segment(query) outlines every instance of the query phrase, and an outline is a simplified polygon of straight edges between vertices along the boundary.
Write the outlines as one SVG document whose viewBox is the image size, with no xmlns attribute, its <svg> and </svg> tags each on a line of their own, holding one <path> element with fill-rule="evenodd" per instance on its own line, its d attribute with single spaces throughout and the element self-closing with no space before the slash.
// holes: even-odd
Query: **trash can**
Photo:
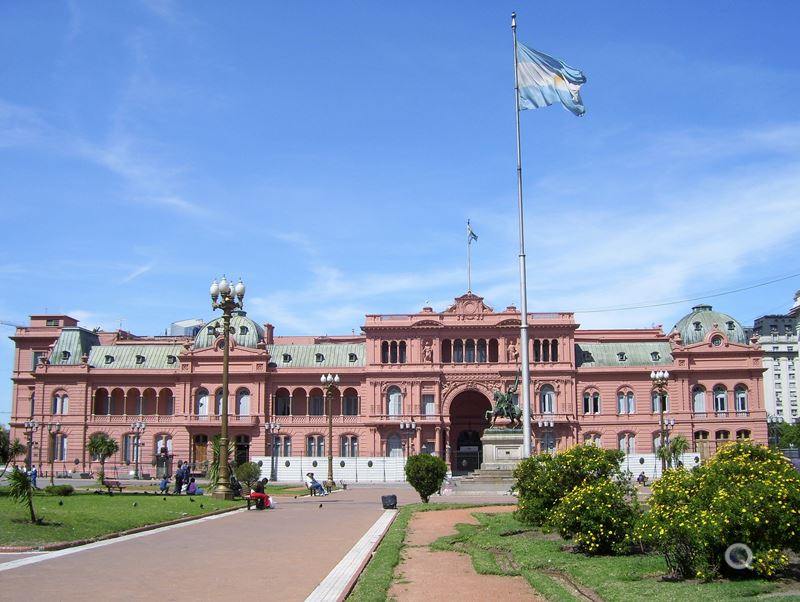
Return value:
<svg viewBox="0 0 800 602">
<path fill-rule="evenodd" d="M 396 495 L 385 495 L 381 497 L 382 505 L 384 509 L 396 509 L 397 505 L 397 499 Z"/>
</svg>

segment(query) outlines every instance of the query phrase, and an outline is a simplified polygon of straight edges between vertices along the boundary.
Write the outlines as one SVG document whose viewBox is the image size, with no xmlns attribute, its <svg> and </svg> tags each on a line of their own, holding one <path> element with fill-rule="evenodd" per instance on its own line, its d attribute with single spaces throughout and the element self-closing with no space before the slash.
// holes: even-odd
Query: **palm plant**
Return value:
<svg viewBox="0 0 800 602">
<path fill-rule="evenodd" d="M 216 487 L 219 480 L 219 462 L 218 460 L 220 456 L 220 436 L 215 436 L 212 441 L 212 461 L 208 468 L 207 476 L 209 480 L 209 488 L 212 492 Z M 228 452 L 227 456 L 229 468 L 230 468 L 230 457 L 235 453 L 235 443 L 229 439 L 228 444 Z"/>
<path fill-rule="evenodd" d="M 0 430 L 0 465 L 4 465 L 1 473 L 0 471 L 0 479 L 4 476 L 9 466 L 9 463 L 14 461 L 15 458 L 25 453 L 26 448 L 17 438 L 12 442 L 10 439 L 10 433 L 4 426 Z"/>
<path fill-rule="evenodd" d="M 90 437 L 86 447 L 91 457 L 98 459 L 101 465 L 98 482 L 103 483 L 105 473 L 104 468 L 105 461 L 119 450 L 119 446 L 116 440 L 110 437 L 105 433 L 95 433 Z"/>
<path fill-rule="evenodd" d="M 30 515 L 30 520 L 34 525 L 37 521 L 34 509 L 33 500 L 33 495 L 34 489 L 30 479 L 26 474 L 15 466 L 8 478 L 9 486 L 9 495 L 16 502 L 27 505 Z"/>
<path fill-rule="evenodd" d="M 678 466 L 681 456 L 690 449 L 689 441 L 683 435 L 676 435 L 669 443 L 670 462 L 671 466 Z"/>
</svg>

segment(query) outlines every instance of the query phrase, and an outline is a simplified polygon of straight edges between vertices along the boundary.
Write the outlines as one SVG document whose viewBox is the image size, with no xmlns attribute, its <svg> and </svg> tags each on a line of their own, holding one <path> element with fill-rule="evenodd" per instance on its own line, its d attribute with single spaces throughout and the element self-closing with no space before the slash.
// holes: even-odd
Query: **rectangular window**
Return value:
<svg viewBox="0 0 800 602">
<path fill-rule="evenodd" d="M 55 327 L 59 326 L 59 320 L 57 319 L 47 319 L 46 322 L 46 326 L 49 327 Z"/>
<path fill-rule="evenodd" d="M 425 415 L 435 415 L 435 403 L 433 394 L 422 394 L 422 402 L 423 410 Z"/>
<path fill-rule="evenodd" d="M 40 358 L 42 358 L 45 354 L 45 352 L 39 351 L 34 351 L 32 354 L 32 361 L 31 370 L 35 370 L 36 366 L 39 364 Z"/>
<path fill-rule="evenodd" d="M 309 415 L 325 415 L 325 409 L 324 398 L 319 396 L 315 396 L 310 398 L 310 408 Z"/>
</svg>

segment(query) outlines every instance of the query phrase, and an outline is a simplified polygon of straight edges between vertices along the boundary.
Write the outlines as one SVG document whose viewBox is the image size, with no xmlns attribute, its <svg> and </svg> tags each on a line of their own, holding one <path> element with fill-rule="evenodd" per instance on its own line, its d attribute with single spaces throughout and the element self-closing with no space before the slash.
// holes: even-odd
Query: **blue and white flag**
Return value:
<svg viewBox="0 0 800 602">
<path fill-rule="evenodd" d="M 471 244 L 472 240 L 477 241 L 478 237 L 471 228 L 470 222 L 468 219 L 467 223 L 468 243 L 469 244 Z"/>
<path fill-rule="evenodd" d="M 518 61 L 518 80 L 520 105 L 520 109 L 531 109 L 544 107 L 559 102 L 568 110 L 577 116 L 581 116 L 586 112 L 580 96 L 580 87 L 587 81 L 585 76 L 580 70 L 570 67 L 562 61 L 518 43 L 517 57 Z"/>
</svg>

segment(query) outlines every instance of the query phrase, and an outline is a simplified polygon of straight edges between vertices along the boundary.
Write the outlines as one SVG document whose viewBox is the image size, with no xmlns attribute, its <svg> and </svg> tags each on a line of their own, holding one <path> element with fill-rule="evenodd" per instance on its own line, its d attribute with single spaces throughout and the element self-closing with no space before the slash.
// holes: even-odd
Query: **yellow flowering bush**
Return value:
<svg viewBox="0 0 800 602">
<path fill-rule="evenodd" d="M 605 479 L 578 486 L 561 499 L 551 516 L 551 523 L 565 539 L 572 539 L 577 550 L 591 555 L 627 552 L 630 546 L 631 535 L 639 513 L 637 503 L 629 501 L 635 497 L 630 485 Z"/>
<path fill-rule="evenodd" d="M 514 488 L 518 497 L 518 508 L 515 514 L 519 520 L 528 524 L 541 525 L 547 521 L 552 510 L 565 495 L 580 485 L 610 479 L 621 482 L 625 480 L 620 467 L 625 454 L 621 451 L 604 449 L 590 445 L 578 445 L 557 454 L 539 454 L 526 459 L 518 464 L 514 472 L 515 483 Z"/>
<path fill-rule="evenodd" d="M 772 578 L 786 566 L 784 549 L 800 550 L 800 476 L 787 459 L 778 452 L 748 441 L 727 444 L 706 464 L 692 471 L 668 470 L 663 477 L 653 484 L 653 494 L 649 501 L 649 510 L 637 527 L 636 535 L 639 540 L 664 554 L 669 568 L 676 576 L 709 578 L 735 570 L 725 562 L 725 550 L 734 543 L 748 545 L 754 556 L 751 566 L 752 573 Z"/>
</svg>

